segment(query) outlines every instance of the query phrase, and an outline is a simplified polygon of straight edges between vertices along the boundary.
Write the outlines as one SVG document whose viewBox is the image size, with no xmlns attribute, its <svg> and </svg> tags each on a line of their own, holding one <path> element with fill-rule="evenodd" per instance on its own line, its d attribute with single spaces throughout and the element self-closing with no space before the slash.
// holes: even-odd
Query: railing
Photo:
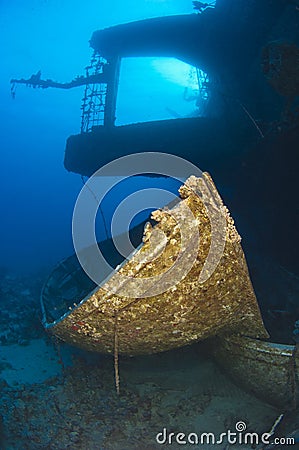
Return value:
<svg viewBox="0 0 299 450">
<path fill-rule="evenodd" d="M 107 88 L 107 82 L 102 82 L 100 83 L 88 83 L 85 85 L 85 89 L 81 107 L 82 112 L 81 119 L 81 133 L 91 132 L 94 126 L 104 125 L 105 108 Z M 85 68 L 86 72 L 86 78 L 92 80 L 92 76 L 104 75 L 108 68 L 107 61 L 95 52 L 92 57 L 90 65 Z M 103 76 L 103 80 L 107 77 Z"/>
</svg>

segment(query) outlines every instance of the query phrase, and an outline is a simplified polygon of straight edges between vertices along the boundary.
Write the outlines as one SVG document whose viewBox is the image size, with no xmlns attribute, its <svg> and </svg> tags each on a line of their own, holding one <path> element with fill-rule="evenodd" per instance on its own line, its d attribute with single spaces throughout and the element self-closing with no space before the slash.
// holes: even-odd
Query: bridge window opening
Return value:
<svg viewBox="0 0 299 450">
<path fill-rule="evenodd" d="M 141 58 L 126 58 L 122 59 L 120 72 L 119 85 L 116 109 L 116 125 L 122 125 L 131 123 L 189 117 L 200 116 L 205 115 L 205 111 L 209 96 L 209 82 L 208 75 L 200 69 L 174 58 L 159 58 L 143 57 Z"/>
</svg>

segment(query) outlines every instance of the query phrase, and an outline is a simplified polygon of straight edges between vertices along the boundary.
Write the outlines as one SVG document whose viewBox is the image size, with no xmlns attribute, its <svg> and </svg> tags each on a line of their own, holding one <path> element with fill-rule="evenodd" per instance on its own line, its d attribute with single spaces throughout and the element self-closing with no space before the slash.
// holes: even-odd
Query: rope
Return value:
<svg viewBox="0 0 299 450">
<path fill-rule="evenodd" d="M 253 117 L 245 107 L 239 100 L 238 102 L 244 111 L 250 119 L 254 125 L 255 127 L 258 131 L 262 138 L 264 138 L 264 135 L 257 123 Z"/>
<path fill-rule="evenodd" d="M 109 239 L 109 235 L 107 226 L 103 210 L 102 209 L 99 201 L 95 194 L 92 190 L 86 183 L 82 174 L 81 177 L 81 178 L 83 185 L 87 187 L 87 188 L 90 192 L 99 206 L 99 210 L 101 214 L 103 223 L 106 236 L 107 241 Z"/>
<path fill-rule="evenodd" d="M 118 347 L 118 315 L 116 314 L 115 318 L 114 337 L 114 366 L 115 380 L 115 384 L 117 395 L 119 395 L 120 391 L 120 385 L 119 370 L 119 366 Z"/>
</svg>

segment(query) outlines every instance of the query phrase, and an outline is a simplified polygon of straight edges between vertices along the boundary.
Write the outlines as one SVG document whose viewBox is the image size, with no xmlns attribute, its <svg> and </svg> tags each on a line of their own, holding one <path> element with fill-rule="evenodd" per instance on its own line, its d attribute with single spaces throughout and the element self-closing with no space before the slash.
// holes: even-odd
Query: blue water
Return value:
<svg viewBox="0 0 299 450">
<path fill-rule="evenodd" d="M 80 109 L 84 88 L 76 88 L 68 91 L 51 89 L 31 89 L 21 85 L 17 86 L 15 99 L 10 96 L 10 78 L 27 78 L 41 69 L 43 79 L 49 78 L 62 82 L 71 81 L 77 74 L 84 74 L 84 68 L 89 62 L 92 53 L 88 41 L 95 30 L 121 23 L 149 17 L 192 12 L 192 4 L 183 0 L 172 1 L 113 1 L 40 1 L 1 2 L 0 10 L 1 78 L 0 89 L 2 101 L 0 107 L 1 124 L 0 129 L 1 153 L 1 178 L 0 265 L 22 272 L 33 271 L 45 266 L 50 266 L 72 252 L 71 221 L 73 208 L 82 184 L 79 174 L 67 173 L 63 166 L 64 147 L 67 137 L 80 131 Z M 127 102 L 138 120 L 143 120 L 144 110 L 140 112 L 140 102 L 128 91 L 123 87 L 121 91 L 120 110 L 124 111 Z M 185 84 L 172 83 L 174 93 L 179 89 L 180 99 Z M 155 89 L 166 91 L 162 81 Z M 120 120 L 131 121 L 122 111 Z M 103 233 L 99 238 L 106 238 Z M 146 65 L 143 69 L 146 76 Z"/>
<path fill-rule="evenodd" d="M 49 449 L 152 450 L 157 447 L 154 437 L 166 427 L 168 432 L 219 432 L 234 428 L 237 421 L 244 421 L 248 429 L 261 434 L 270 430 L 284 407 L 277 408 L 235 384 L 210 357 L 210 348 L 197 344 L 161 354 L 131 358 L 120 357 L 121 396 L 115 394 L 113 359 L 109 356 L 88 353 L 53 340 L 41 326 L 40 293 L 54 266 L 74 253 L 72 234 L 72 217 L 77 198 L 87 179 L 64 169 L 64 154 L 67 137 L 80 133 L 83 86 L 69 90 L 37 89 L 18 84 L 12 95 L 10 82 L 12 78 L 28 78 L 40 70 L 42 79 L 67 82 L 84 73 L 93 53 L 89 41 L 94 31 L 120 24 L 153 17 L 194 13 L 191 0 L 14 0 L 1 0 L 0 5 L 0 147 L 1 151 L 0 288 L 0 450 Z M 220 75 L 211 77 L 210 125 L 200 128 L 204 137 L 199 145 L 196 138 L 186 135 L 193 163 L 210 172 L 236 223 L 263 318 L 272 340 L 280 345 L 294 345 L 298 340 L 299 307 L 298 220 L 298 110 L 294 110 L 292 118 L 282 118 L 284 100 L 266 80 L 260 69 L 260 49 L 270 39 L 294 39 L 299 46 L 296 2 L 289 2 L 284 15 L 279 16 L 280 2 L 263 2 L 265 8 L 253 0 L 228 1 L 220 0 L 221 9 L 214 24 L 216 38 L 211 36 L 212 59 L 201 42 L 196 42 L 206 61 Z M 139 58 L 127 58 L 122 61 L 116 112 L 116 125 L 157 120 L 205 116 L 206 94 L 198 95 L 198 79 L 203 87 L 209 78 L 200 66 L 200 81 L 194 67 L 175 59 L 145 55 Z M 95 235 L 98 241 L 123 232 L 148 219 L 152 210 L 164 206 L 176 195 L 182 179 L 140 176 L 122 180 L 116 177 L 102 179 L 103 185 L 115 185 L 104 198 L 96 217 Z M 259 12 L 254 19 L 257 31 L 269 22 L 269 29 L 256 50 L 254 32 L 246 40 L 239 38 L 250 21 L 253 3 Z M 278 435 L 298 435 L 299 422 L 298 412 L 291 411 Z M 151 188 L 163 189 L 164 195 L 157 193 L 149 200 L 144 191 Z M 233 52 L 221 40 L 222 36 L 234 39 Z M 118 209 L 117 221 L 113 222 L 115 209 L 129 198 L 134 199 Z M 91 192 L 90 202 L 97 201 L 96 194 Z M 144 193 L 138 197 L 129 197 L 137 191 Z M 250 67 L 251 49 L 256 52 Z M 71 301 L 73 286 L 68 285 Z M 271 24 L 271 11 L 276 21 Z M 181 157 L 187 157 L 183 147 Z M 71 330 L 77 330 L 79 322 Z"/>
</svg>

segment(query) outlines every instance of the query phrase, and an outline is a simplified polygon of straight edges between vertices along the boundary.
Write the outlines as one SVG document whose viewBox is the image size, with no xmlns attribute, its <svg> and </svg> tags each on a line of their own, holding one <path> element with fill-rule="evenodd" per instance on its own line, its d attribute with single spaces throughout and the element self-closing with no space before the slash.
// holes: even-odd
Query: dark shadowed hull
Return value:
<svg viewBox="0 0 299 450">
<path fill-rule="evenodd" d="M 139 123 L 109 128 L 97 127 L 91 132 L 70 136 L 67 141 L 64 163 L 66 170 L 88 176 L 92 175 L 99 168 L 115 159 L 125 155 L 141 152 L 161 152 L 174 154 L 185 158 L 204 169 L 214 159 L 226 152 L 231 153 L 236 146 L 243 148 L 256 140 L 257 134 L 256 130 L 251 123 L 238 127 L 234 124 L 221 119 L 203 118 L 199 117 L 167 120 Z M 120 173 L 113 173 L 113 175 L 123 175 Z"/>
</svg>

